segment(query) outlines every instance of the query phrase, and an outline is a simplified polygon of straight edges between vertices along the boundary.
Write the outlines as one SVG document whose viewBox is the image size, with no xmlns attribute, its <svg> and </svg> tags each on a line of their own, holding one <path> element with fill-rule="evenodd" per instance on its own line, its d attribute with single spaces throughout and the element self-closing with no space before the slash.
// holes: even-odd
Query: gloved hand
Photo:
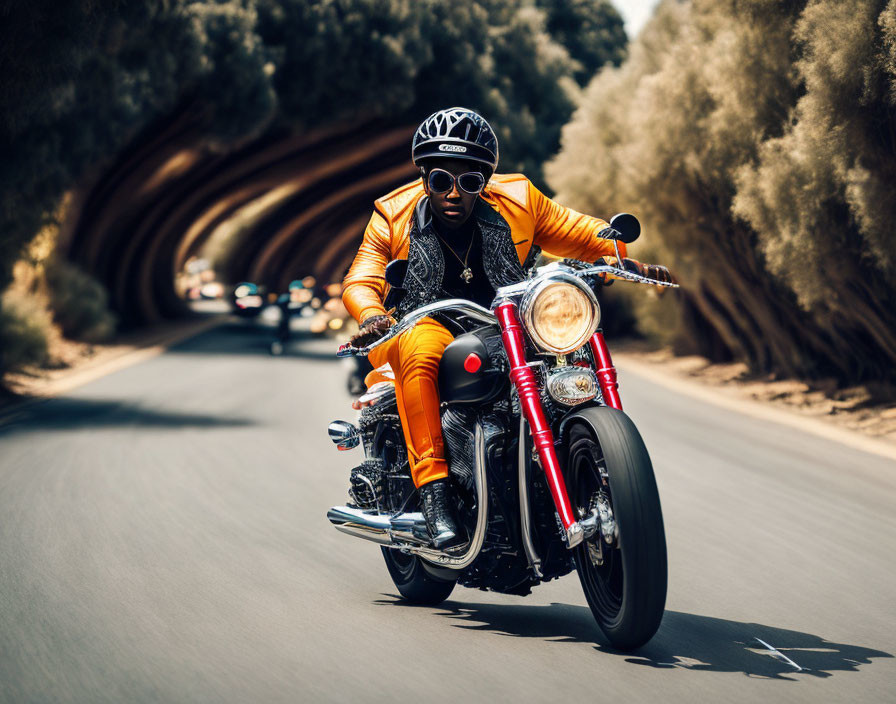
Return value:
<svg viewBox="0 0 896 704">
<path fill-rule="evenodd" d="M 665 266 L 642 263 L 634 259 L 627 258 L 623 258 L 621 267 L 628 271 L 657 281 L 669 283 L 677 283 L 669 270 Z M 609 256 L 602 259 L 602 263 L 611 266 L 619 266 L 616 257 Z"/>
<path fill-rule="evenodd" d="M 395 322 L 389 315 L 377 315 L 369 318 L 362 323 L 358 333 L 350 338 L 350 344 L 355 347 L 360 348 L 365 347 L 379 339 L 384 335 Z"/>
<path fill-rule="evenodd" d="M 666 266 L 642 263 L 631 259 L 625 259 L 627 270 L 631 270 L 628 263 L 630 262 L 635 265 L 637 273 L 647 278 L 657 281 L 667 283 L 676 283 L 673 276 Z"/>
</svg>

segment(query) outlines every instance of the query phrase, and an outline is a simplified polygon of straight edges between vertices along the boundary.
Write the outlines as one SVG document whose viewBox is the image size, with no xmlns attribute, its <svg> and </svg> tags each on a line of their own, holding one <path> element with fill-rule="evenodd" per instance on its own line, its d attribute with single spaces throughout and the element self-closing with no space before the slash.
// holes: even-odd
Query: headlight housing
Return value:
<svg viewBox="0 0 896 704">
<path fill-rule="evenodd" d="M 521 305 L 521 313 L 528 332 L 534 344 L 544 351 L 559 355 L 567 354 L 581 347 L 594 332 L 600 321 L 600 307 L 592 290 L 577 277 L 561 272 L 552 272 L 535 283 L 526 294 Z"/>
</svg>

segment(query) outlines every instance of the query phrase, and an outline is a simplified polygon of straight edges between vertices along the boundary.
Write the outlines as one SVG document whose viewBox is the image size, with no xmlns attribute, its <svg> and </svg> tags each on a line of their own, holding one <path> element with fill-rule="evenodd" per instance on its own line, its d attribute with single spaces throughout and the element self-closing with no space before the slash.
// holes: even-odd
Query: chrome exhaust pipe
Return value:
<svg viewBox="0 0 896 704">
<path fill-rule="evenodd" d="M 485 437 L 481 424 L 477 422 L 474 433 L 474 480 L 477 497 L 477 524 L 464 553 L 442 551 L 432 548 L 429 534 L 422 513 L 402 513 L 392 517 L 379 513 L 372 513 L 356 508 L 345 506 L 332 507 L 327 514 L 328 519 L 340 531 L 375 542 L 383 546 L 406 550 L 438 566 L 458 570 L 464 569 L 476 559 L 483 545 L 488 521 L 488 493 L 486 471 Z"/>
<path fill-rule="evenodd" d="M 326 516 L 337 529 L 348 534 L 370 540 L 384 546 L 397 547 L 407 546 L 401 544 L 428 545 L 430 540 L 422 513 L 404 513 L 393 516 L 367 512 L 361 509 L 345 506 L 337 506 L 330 508 Z"/>
</svg>

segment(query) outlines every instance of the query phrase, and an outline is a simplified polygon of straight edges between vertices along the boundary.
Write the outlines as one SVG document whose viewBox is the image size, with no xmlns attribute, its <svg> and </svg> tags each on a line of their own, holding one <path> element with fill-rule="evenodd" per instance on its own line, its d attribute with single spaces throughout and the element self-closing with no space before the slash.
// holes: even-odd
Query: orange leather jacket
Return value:
<svg viewBox="0 0 896 704">
<path fill-rule="evenodd" d="M 541 247 L 544 252 L 557 256 L 592 261 L 606 255 L 616 255 L 611 241 L 598 237 L 597 233 L 610 225 L 601 219 L 585 215 L 560 205 L 544 195 L 522 174 L 494 174 L 480 196 L 505 219 L 510 227 L 515 248 L 521 264 L 525 261 L 533 244 Z M 384 276 L 386 266 L 390 261 L 407 257 L 413 213 L 417 203 L 424 194 L 422 180 L 418 179 L 375 201 L 375 209 L 365 231 L 362 244 L 344 281 L 343 301 L 350 314 L 359 322 L 386 312 L 383 305 L 387 287 Z M 626 256 L 625 244 L 619 242 L 620 255 Z"/>
</svg>

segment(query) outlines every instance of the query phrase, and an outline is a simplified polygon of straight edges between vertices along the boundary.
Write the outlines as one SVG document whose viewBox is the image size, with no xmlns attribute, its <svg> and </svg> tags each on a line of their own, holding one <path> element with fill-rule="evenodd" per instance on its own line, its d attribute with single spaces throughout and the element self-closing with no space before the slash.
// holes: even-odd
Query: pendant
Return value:
<svg viewBox="0 0 896 704">
<path fill-rule="evenodd" d="M 466 283 L 470 283 L 473 278 L 473 272 L 469 267 L 465 267 L 460 276 Z"/>
</svg>

